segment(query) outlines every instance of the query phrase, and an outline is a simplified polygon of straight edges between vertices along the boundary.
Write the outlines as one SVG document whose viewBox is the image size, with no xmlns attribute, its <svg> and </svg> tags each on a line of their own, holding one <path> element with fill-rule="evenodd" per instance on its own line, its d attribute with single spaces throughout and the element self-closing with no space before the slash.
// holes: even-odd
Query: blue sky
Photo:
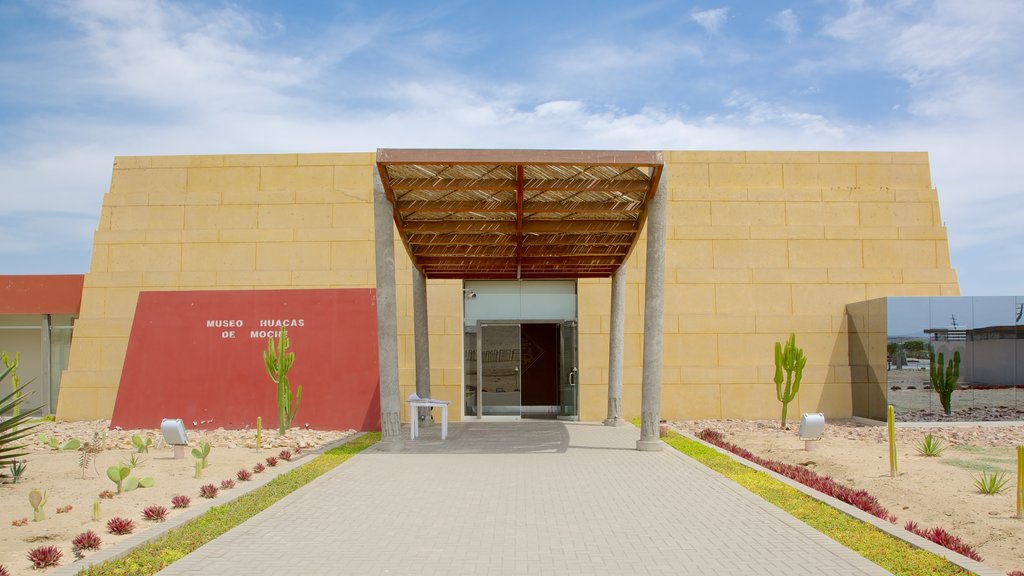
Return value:
<svg viewBox="0 0 1024 576">
<path fill-rule="evenodd" d="M 735 2 L 487 2 L 192 2 L 113 0 L 52 1 L 0 0 L 0 190 L 7 215 L 0 234 L 3 273 L 79 273 L 88 270 L 91 239 L 115 155 L 354 151 L 371 151 L 379 147 L 474 147 L 655 149 L 928 150 L 963 294 L 1024 294 L 1024 165 L 1021 141 L 1024 129 L 1024 4 L 1016 0 Z"/>
</svg>

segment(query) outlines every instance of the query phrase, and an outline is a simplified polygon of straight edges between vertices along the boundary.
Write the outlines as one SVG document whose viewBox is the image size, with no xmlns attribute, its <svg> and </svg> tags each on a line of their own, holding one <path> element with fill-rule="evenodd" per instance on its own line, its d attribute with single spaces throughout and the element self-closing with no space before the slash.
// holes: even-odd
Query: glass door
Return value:
<svg viewBox="0 0 1024 576">
<path fill-rule="evenodd" d="M 480 323 L 478 330 L 477 360 L 478 364 L 478 389 L 481 393 L 477 395 L 478 407 L 477 414 L 484 416 L 512 416 L 519 417 L 521 413 L 521 337 L 519 324 L 488 324 Z"/>
<path fill-rule="evenodd" d="M 577 344 L 577 327 L 576 322 L 571 321 L 560 324 L 560 356 L 559 379 L 559 397 L 558 418 L 564 420 L 578 420 L 578 410 L 579 378 Z"/>
</svg>

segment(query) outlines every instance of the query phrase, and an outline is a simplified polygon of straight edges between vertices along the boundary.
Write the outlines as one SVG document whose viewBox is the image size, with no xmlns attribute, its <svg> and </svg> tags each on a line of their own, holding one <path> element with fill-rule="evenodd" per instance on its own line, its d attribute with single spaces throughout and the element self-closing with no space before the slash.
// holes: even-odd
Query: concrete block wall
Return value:
<svg viewBox="0 0 1024 576">
<path fill-rule="evenodd" d="M 957 276 L 950 264 L 948 245 L 926 153 L 854 152 L 665 152 L 669 191 L 662 418 L 777 418 L 782 410 L 774 389 L 774 343 L 793 333 L 809 358 L 800 393 L 788 412 L 823 411 L 830 417 L 850 417 L 853 409 L 851 383 L 865 380 L 850 370 L 847 304 L 884 296 L 959 295 Z M 609 280 L 588 280 L 579 283 L 582 419 L 600 420 L 606 411 Z M 623 416 L 639 416 L 642 361 L 645 240 L 644 236 L 628 261 Z"/>
</svg>

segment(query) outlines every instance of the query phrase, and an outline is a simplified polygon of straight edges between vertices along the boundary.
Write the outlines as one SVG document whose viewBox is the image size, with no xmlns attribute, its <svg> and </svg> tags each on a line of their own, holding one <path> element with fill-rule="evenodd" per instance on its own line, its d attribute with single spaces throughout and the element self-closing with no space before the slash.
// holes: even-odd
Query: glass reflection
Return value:
<svg viewBox="0 0 1024 576">
<path fill-rule="evenodd" d="M 1022 330 L 1024 311 L 1024 297 L 912 297 L 914 298 L 887 298 L 886 325 L 886 401 L 894 406 L 901 421 L 979 421 L 1018 420 L 1023 418 L 1024 334 Z M 942 405 L 940 396 L 932 387 L 933 357 L 936 370 L 943 376 L 951 376 L 958 371 L 957 386 L 952 393 L 949 415 Z"/>
</svg>

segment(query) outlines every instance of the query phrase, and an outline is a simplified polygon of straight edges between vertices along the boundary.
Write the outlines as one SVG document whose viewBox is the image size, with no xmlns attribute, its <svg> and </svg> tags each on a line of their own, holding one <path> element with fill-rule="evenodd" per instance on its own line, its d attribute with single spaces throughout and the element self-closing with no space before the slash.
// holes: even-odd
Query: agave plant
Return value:
<svg viewBox="0 0 1024 576">
<path fill-rule="evenodd" d="M 936 438 L 931 434 L 927 434 L 916 446 L 917 451 L 920 455 L 928 457 L 939 457 L 946 447 L 940 439 Z"/>
<path fill-rule="evenodd" d="M 1006 490 L 1009 480 L 1004 472 L 990 472 L 982 469 L 979 476 L 973 478 L 975 485 L 980 493 L 986 495 L 993 495 L 998 494 Z"/>
<path fill-rule="evenodd" d="M 17 415 L 0 421 L 0 469 L 6 469 L 20 457 L 27 454 L 22 451 L 24 445 L 17 442 L 30 434 L 31 430 L 39 424 L 21 426 L 37 412 L 38 408 L 27 410 L 23 410 Z M 14 413 L 16 408 L 20 408 L 21 404 L 29 396 L 21 394 L 23 387 L 17 387 L 9 394 L 0 399 L 0 414 Z M 2 381 L 10 374 L 12 369 L 8 368 L 0 374 L 0 381 Z"/>
</svg>

